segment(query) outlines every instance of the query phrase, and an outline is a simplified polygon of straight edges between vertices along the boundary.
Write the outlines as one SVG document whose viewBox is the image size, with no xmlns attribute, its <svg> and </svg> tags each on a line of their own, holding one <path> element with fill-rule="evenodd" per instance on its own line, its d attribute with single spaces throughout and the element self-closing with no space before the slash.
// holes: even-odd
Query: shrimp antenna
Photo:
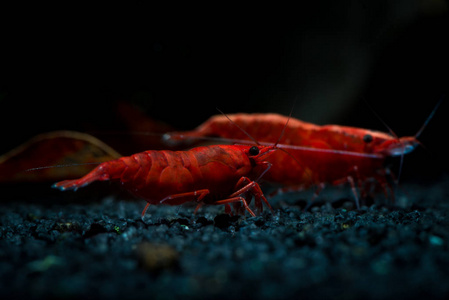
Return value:
<svg viewBox="0 0 449 300">
<path fill-rule="evenodd" d="M 77 166 L 93 165 L 97 165 L 102 164 L 99 162 L 94 162 L 90 163 L 86 163 L 70 164 L 66 164 L 47 166 L 31 168 L 24 170 L 26 172 L 41 170 L 45 169 L 58 168 L 68 167 Z"/>
<path fill-rule="evenodd" d="M 444 96 L 442 96 L 435 106 L 430 114 L 427 118 L 424 123 L 415 135 L 415 138 L 416 140 L 426 127 L 434 115 L 444 98 Z M 398 173 L 397 181 L 399 184 L 399 180 L 402 170 L 402 169 L 404 158 L 404 150 L 401 155 L 400 161 L 400 165 Z"/>
<path fill-rule="evenodd" d="M 415 139 L 417 140 L 417 139 L 424 130 L 434 115 L 444 98 L 444 96 L 442 96 L 435 106 L 430 114 L 424 123 L 415 135 Z M 404 159 L 404 150 L 401 155 L 400 162 L 400 166 L 398 174 L 397 182 L 399 182 L 400 174 L 401 176 L 402 167 Z M 418 143 L 422 145 L 418 140 Z"/>
<path fill-rule="evenodd" d="M 295 100 L 290 111 L 288 118 L 280 134 L 278 139 L 274 145 L 276 147 L 277 145 L 280 141 L 284 134 L 288 124 L 291 118 L 294 108 L 295 104 L 296 104 L 296 100 Z"/>
<path fill-rule="evenodd" d="M 296 98 L 295 100 L 290 111 L 288 118 L 282 130 L 278 139 L 274 145 L 274 147 L 281 151 L 285 153 L 289 156 L 301 167 L 302 167 L 301 163 L 299 162 L 297 158 L 296 158 L 290 153 L 284 149 L 277 147 L 277 146 L 284 134 L 288 124 L 290 120 L 296 103 Z"/>
<path fill-rule="evenodd" d="M 256 145 L 260 146 L 259 142 L 247 132 L 237 124 L 233 121 L 223 112 L 218 108 L 215 108 L 223 115 L 234 125 L 238 128 L 244 133 L 253 141 L 254 141 Z"/>
<path fill-rule="evenodd" d="M 365 99 L 364 101 L 365 103 L 372 112 L 383 125 L 387 128 L 389 132 L 394 138 L 398 140 L 398 141 L 402 146 L 403 147 L 402 143 L 400 139 L 397 135 L 388 125 L 380 116 L 371 106 Z M 399 184 L 399 179 L 400 179 L 403 167 L 404 157 L 405 154 L 403 150 L 400 157 L 400 161 L 398 173 L 396 180 L 396 184 Z"/>
<path fill-rule="evenodd" d="M 437 103 L 428 117 L 422 126 L 415 135 L 416 140 L 421 134 L 424 130 L 430 121 L 433 117 L 443 100 L 444 98 L 444 94 Z"/>
<path fill-rule="evenodd" d="M 399 139 L 399 137 L 397 135 L 391 128 L 380 116 L 368 102 L 367 102 L 365 98 L 364 101 L 367 106 L 375 116 L 386 128 L 389 132 L 394 138 Z"/>
</svg>

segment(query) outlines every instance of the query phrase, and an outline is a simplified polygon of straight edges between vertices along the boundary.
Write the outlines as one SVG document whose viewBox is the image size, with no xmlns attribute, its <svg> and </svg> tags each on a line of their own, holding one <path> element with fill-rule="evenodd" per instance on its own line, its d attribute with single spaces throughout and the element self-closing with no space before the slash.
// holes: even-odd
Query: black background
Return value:
<svg viewBox="0 0 449 300">
<path fill-rule="evenodd" d="M 13 7 L 0 6 L 0 154 L 10 150 L 36 134 L 61 129 L 112 132 L 122 129 L 115 110 L 117 102 L 124 101 L 142 109 L 148 117 L 166 122 L 180 129 L 192 129 L 220 109 L 226 112 L 275 112 L 287 114 L 295 103 L 294 117 L 320 124 L 333 123 L 386 131 L 385 127 L 368 107 L 366 101 L 399 136 L 414 135 L 440 99 L 446 97 L 420 138 L 426 149 L 420 148 L 405 157 L 401 188 L 395 190 L 398 207 L 389 209 L 381 204 L 350 211 L 341 200 L 352 199 L 352 194 L 342 199 L 329 188 L 320 194 L 320 199 L 329 199 L 333 204 L 315 201 L 311 213 L 302 209 L 308 195 L 281 194 L 277 200 L 269 198 L 275 211 L 255 218 L 232 217 L 220 213 L 222 207 L 204 207 L 194 216 L 194 207 L 150 207 L 145 223 L 139 220 L 144 201 L 126 202 L 124 196 L 103 197 L 100 184 L 70 193 L 30 184 L 2 186 L 0 208 L 0 295 L 28 298 L 87 298 L 108 299 L 138 297 L 198 299 L 202 298 L 288 299 L 298 295 L 311 298 L 380 299 L 417 298 L 447 299 L 448 237 L 447 176 L 437 180 L 449 170 L 447 154 L 448 78 L 448 1 L 374 0 L 370 1 L 324 1 L 285 7 L 213 4 L 205 5 L 155 5 L 140 1 L 109 2 L 102 4 L 34 4 L 18 3 Z M 180 256 L 173 261 L 180 269 L 143 270 L 134 248 L 143 242 L 163 243 Z M 428 185 L 405 181 L 414 178 L 427 181 Z M 109 194 L 114 186 L 103 185 Z"/>
<path fill-rule="evenodd" d="M 317 2 L 289 7 L 225 5 L 156 5 L 138 1 L 126 1 L 101 4 L 18 5 L 1 10 L 0 98 L 1 110 L 0 127 L 2 138 L 0 150 L 4 153 L 36 134 L 52 130 L 67 129 L 86 131 L 93 129 L 107 131 L 121 129 L 114 112 L 117 101 L 129 102 L 140 108 L 151 118 L 163 121 L 180 129 L 191 129 L 221 109 L 227 113 L 240 112 L 274 112 L 287 114 L 295 103 L 294 117 L 320 124 L 332 123 L 387 131 L 368 107 L 366 101 L 399 136 L 414 135 L 440 99 L 446 95 L 440 108 L 420 138 L 426 148 L 407 157 L 403 172 L 427 177 L 437 175 L 449 168 L 445 149 L 448 106 L 448 1 L 369 1 Z"/>
</svg>

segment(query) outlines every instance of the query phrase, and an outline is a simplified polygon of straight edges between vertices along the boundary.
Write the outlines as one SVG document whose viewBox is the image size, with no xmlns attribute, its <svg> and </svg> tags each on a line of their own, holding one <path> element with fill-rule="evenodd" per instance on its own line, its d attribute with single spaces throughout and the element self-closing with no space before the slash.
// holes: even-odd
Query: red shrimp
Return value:
<svg viewBox="0 0 449 300">
<path fill-rule="evenodd" d="M 373 181 L 379 183 L 388 198 L 388 188 L 394 202 L 394 194 L 386 176 L 387 170 L 384 166 L 385 159 L 390 156 L 401 156 L 414 150 L 419 143 L 417 138 L 433 115 L 439 105 L 440 101 L 422 127 L 415 136 L 398 138 L 394 135 L 371 130 L 352 127 L 333 125 L 327 125 L 321 126 L 291 118 L 285 128 L 287 117 L 277 114 L 236 114 L 227 116 L 243 130 L 237 130 L 224 116 L 218 115 L 212 117 L 192 131 L 169 133 L 163 136 L 165 141 L 175 143 L 183 140 L 192 141 L 202 137 L 217 137 L 233 139 L 245 139 L 244 131 L 262 143 L 266 142 L 271 143 L 276 141 L 283 129 L 284 131 L 277 147 L 287 149 L 290 155 L 284 155 L 278 151 L 269 158 L 273 166 L 264 176 L 264 180 L 271 182 L 300 189 L 316 186 L 315 198 L 326 184 L 338 185 L 348 182 L 351 186 L 358 208 L 359 204 L 356 186 L 360 189 L 360 196 L 365 197 Z"/>
<path fill-rule="evenodd" d="M 256 216 L 249 206 L 246 197 L 252 195 L 255 199 L 255 204 L 258 211 L 262 210 L 262 201 L 272 210 L 257 182 L 272 165 L 264 160 L 276 150 L 276 145 L 272 146 L 222 145 L 196 147 L 187 151 L 171 151 L 167 150 L 142 152 L 133 155 L 102 163 L 89 173 L 80 179 L 60 181 L 52 186 L 64 190 L 74 190 L 87 185 L 94 181 L 116 180 L 120 182 L 124 188 L 133 194 L 144 199 L 148 202 L 141 214 L 143 218 L 147 209 L 150 204 L 158 204 L 179 205 L 193 200 L 198 203 L 195 212 L 204 204 L 224 204 L 227 213 L 231 213 L 230 204 L 232 203 L 235 209 L 239 209 L 241 204 L 252 216 Z M 249 178 L 257 178 L 255 181 Z"/>
</svg>

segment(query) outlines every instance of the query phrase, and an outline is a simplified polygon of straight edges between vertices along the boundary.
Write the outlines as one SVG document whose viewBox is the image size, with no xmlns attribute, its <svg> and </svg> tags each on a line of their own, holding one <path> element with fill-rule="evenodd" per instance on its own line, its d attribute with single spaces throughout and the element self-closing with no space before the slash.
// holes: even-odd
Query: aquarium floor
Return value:
<svg viewBox="0 0 449 300">
<path fill-rule="evenodd" d="M 25 186 L 6 189 L 0 205 L 0 298 L 55 299 L 123 299 L 136 298 L 157 299 L 196 299 L 200 298 L 231 299 L 421 299 L 447 299 L 449 295 L 449 208 L 448 178 L 435 183 L 419 184 L 404 184 L 394 206 L 380 204 L 363 206 L 360 210 L 355 210 L 349 198 L 324 194 L 323 199 L 333 198 L 333 203 L 317 201 L 308 211 L 304 212 L 304 196 L 297 193 L 288 193 L 275 196 L 270 201 L 275 209 L 273 214 L 267 209 L 258 217 L 229 216 L 223 213 L 223 207 L 205 206 L 194 216 L 194 206 L 168 207 L 151 205 L 143 222 L 139 216 L 146 202 L 140 200 L 130 201 L 123 193 L 95 193 L 99 185 L 84 191 L 62 193 L 58 191 Z"/>
</svg>

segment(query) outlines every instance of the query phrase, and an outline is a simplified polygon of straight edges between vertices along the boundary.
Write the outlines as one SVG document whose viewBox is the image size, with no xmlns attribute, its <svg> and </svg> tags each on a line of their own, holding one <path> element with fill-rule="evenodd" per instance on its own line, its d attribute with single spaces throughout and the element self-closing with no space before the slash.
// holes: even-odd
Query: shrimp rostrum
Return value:
<svg viewBox="0 0 449 300">
<path fill-rule="evenodd" d="M 226 213 L 232 213 L 230 204 L 234 209 L 244 213 L 242 205 L 252 216 L 256 215 L 249 206 L 253 195 L 257 212 L 262 210 L 262 201 L 272 210 L 257 181 L 270 168 L 271 164 L 265 160 L 277 147 L 273 146 L 223 145 L 210 146 L 197 147 L 186 151 L 171 151 L 167 150 L 157 151 L 146 151 L 129 156 L 102 163 L 82 178 L 62 181 L 54 184 L 53 187 L 63 190 L 75 190 L 96 181 L 102 181 L 111 180 L 120 182 L 123 187 L 131 193 L 146 200 L 147 204 L 142 212 L 142 219 L 150 204 L 180 205 L 184 203 L 193 201 L 198 203 L 195 212 L 204 204 L 225 205 Z"/>
</svg>

